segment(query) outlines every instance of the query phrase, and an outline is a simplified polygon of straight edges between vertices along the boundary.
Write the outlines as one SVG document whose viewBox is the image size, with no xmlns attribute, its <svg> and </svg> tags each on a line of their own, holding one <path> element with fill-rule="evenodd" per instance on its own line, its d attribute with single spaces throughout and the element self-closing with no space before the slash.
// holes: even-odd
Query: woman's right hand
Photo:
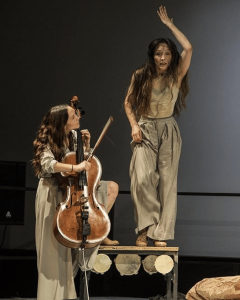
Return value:
<svg viewBox="0 0 240 300">
<path fill-rule="evenodd" d="M 136 124 L 132 126 L 132 138 L 134 142 L 136 142 L 140 143 L 142 140 L 142 133 L 140 128 L 138 124 Z"/>
<path fill-rule="evenodd" d="M 170 19 L 168 16 L 167 11 L 165 6 L 160 6 L 158 11 L 157 12 L 157 13 L 159 16 L 163 24 L 164 24 L 169 27 L 169 24 L 170 26 L 173 22 L 173 19 Z"/>
<path fill-rule="evenodd" d="M 86 161 L 81 162 L 80 164 L 76 165 L 73 166 L 73 171 L 78 172 L 80 172 L 84 170 L 88 171 L 91 167 L 91 163 Z"/>
</svg>

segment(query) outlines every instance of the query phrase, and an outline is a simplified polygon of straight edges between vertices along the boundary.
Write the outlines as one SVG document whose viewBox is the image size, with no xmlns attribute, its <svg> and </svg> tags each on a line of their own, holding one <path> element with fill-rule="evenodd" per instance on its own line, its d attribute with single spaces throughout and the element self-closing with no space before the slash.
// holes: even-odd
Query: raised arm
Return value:
<svg viewBox="0 0 240 300">
<path fill-rule="evenodd" d="M 191 44 L 185 35 L 174 25 L 172 20 L 168 17 L 167 11 L 165 6 L 160 6 L 158 11 L 157 12 L 163 24 L 165 24 L 171 31 L 177 40 L 181 45 L 183 49 L 182 53 L 181 54 L 181 60 L 179 63 L 179 81 L 180 79 L 180 82 L 187 72 L 191 62 L 192 52 L 192 46 Z"/>
<path fill-rule="evenodd" d="M 131 134 L 134 142 L 141 142 L 142 138 L 142 135 L 140 127 L 139 127 L 131 104 L 129 100 L 133 95 L 132 95 L 134 79 L 134 75 L 133 74 L 131 81 L 124 103 L 125 111 L 129 121 L 132 128 L 132 132 Z"/>
</svg>

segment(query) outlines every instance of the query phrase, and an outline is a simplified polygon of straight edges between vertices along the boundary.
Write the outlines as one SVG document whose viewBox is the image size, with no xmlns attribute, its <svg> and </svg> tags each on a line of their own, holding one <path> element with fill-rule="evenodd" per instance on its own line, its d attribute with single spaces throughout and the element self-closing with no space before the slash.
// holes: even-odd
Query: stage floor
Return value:
<svg viewBox="0 0 240 300">
<path fill-rule="evenodd" d="M 90 297 L 90 300 L 145 300 L 149 298 L 140 298 L 124 297 Z M 13 298 L 0 298 L 0 300 L 14 300 L 12 299 L 18 300 L 22 300 L 20 299 L 27 300 L 36 300 L 36 298 L 22 298 L 17 297 Z"/>
</svg>

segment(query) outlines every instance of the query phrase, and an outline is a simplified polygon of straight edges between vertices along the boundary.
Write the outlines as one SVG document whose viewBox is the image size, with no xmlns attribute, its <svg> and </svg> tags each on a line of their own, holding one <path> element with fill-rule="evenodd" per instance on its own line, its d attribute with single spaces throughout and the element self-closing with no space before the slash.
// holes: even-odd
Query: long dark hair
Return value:
<svg viewBox="0 0 240 300">
<path fill-rule="evenodd" d="M 63 104 L 65 105 L 60 105 L 52 107 L 44 117 L 41 123 L 38 131 L 36 135 L 36 138 L 33 143 L 34 153 L 34 159 L 32 160 L 32 164 L 36 175 L 39 175 L 41 171 L 41 165 L 40 161 L 42 152 L 48 147 L 49 147 L 57 161 L 61 161 L 65 154 L 65 148 L 67 144 L 68 137 L 65 132 L 65 126 L 67 122 L 68 118 L 68 104 Z M 72 134 L 71 131 L 69 137 L 72 141 Z"/>
<path fill-rule="evenodd" d="M 128 100 L 133 108 L 134 112 L 136 116 L 147 115 L 149 110 L 150 104 L 152 87 L 152 83 L 153 79 L 157 77 L 157 74 L 154 59 L 154 54 L 156 49 L 159 44 L 166 44 L 171 52 L 172 58 L 169 66 L 163 76 L 166 86 L 171 87 L 178 82 L 178 69 L 179 61 L 181 57 L 174 42 L 168 38 L 159 38 L 152 41 L 149 45 L 147 55 L 148 53 L 148 57 L 146 62 L 142 67 L 137 69 L 133 74 L 133 82 L 131 94 L 129 95 Z M 181 83 L 180 92 L 179 96 L 176 102 L 174 109 L 174 115 L 180 115 L 182 108 L 186 108 L 186 104 L 185 99 L 189 91 L 188 82 L 188 71 L 183 78 Z"/>
</svg>

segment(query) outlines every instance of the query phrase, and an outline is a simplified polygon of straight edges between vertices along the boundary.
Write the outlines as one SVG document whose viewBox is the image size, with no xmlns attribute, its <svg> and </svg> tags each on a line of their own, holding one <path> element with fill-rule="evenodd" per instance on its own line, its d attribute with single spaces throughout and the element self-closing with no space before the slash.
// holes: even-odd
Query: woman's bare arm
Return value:
<svg viewBox="0 0 240 300">
<path fill-rule="evenodd" d="M 158 11 L 157 12 L 163 24 L 165 24 L 171 31 L 177 40 L 181 45 L 183 49 L 182 53 L 181 54 L 181 59 L 179 63 L 179 76 L 180 82 L 183 77 L 184 77 L 188 70 L 191 62 L 192 53 L 193 49 L 191 44 L 185 35 L 174 25 L 172 21 L 168 16 L 167 11 L 165 6 L 160 6 Z"/>
<path fill-rule="evenodd" d="M 140 127 L 139 127 L 131 104 L 129 100 L 129 99 L 132 95 L 132 91 L 134 79 L 134 75 L 133 74 L 130 86 L 124 102 L 125 111 L 129 121 L 132 128 L 132 134 L 133 141 L 137 142 L 141 142 L 142 138 L 142 135 Z"/>
</svg>

